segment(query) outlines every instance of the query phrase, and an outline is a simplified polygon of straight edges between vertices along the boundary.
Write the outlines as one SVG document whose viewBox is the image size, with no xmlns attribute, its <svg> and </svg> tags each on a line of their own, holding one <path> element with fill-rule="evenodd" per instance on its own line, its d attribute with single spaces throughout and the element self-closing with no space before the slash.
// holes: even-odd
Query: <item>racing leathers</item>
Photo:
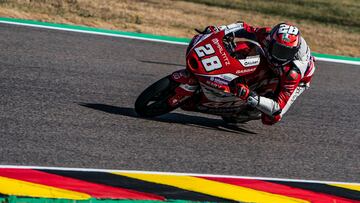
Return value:
<svg viewBox="0 0 360 203">
<path fill-rule="evenodd" d="M 247 101 L 248 104 L 262 112 L 262 122 L 269 125 L 273 124 L 281 120 L 282 116 L 285 114 L 296 99 L 304 90 L 309 88 L 311 80 L 315 70 L 314 59 L 311 55 L 310 49 L 305 40 L 301 37 L 300 47 L 293 60 L 285 65 L 284 66 L 276 67 L 267 60 L 261 60 L 265 63 L 259 64 L 257 72 L 246 77 L 249 78 L 258 80 L 258 83 L 262 81 L 267 80 L 268 83 L 261 83 L 271 87 L 267 90 L 263 88 L 261 95 L 256 93 L 256 89 L 254 92 L 250 92 Z M 268 50 L 269 34 L 271 28 L 266 27 L 262 28 L 255 28 L 244 23 L 237 23 L 236 25 L 240 28 L 233 32 L 234 37 L 241 32 L 245 32 L 250 34 L 254 34 L 257 41 L 264 49 L 266 51 Z M 278 83 L 276 87 L 271 85 Z"/>
</svg>

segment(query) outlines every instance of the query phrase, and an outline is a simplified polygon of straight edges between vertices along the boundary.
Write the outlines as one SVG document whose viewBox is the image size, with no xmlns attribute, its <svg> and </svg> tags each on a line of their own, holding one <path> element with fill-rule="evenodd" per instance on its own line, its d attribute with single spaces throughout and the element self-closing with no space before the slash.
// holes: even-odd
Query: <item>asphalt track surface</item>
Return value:
<svg viewBox="0 0 360 203">
<path fill-rule="evenodd" d="M 183 68 L 185 46 L 162 43 L 128 39 L 0 24 L 0 143 L 0 164 L 101 168 L 114 169 L 163 171 L 270 177 L 360 182 L 360 128 L 359 124 L 360 98 L 360 66 L 320 62 L 314 77 L 311 90 L 305 92 L 295 103 L 281 123 L 274 126 L 264 126 L 258 121 L 253 121 L 238 128 L 228 128 L 219 118 L 180 110 L 155 119 L 138 118 L 133 108 L 134 101 L 141 91 L 152 83 L 175 70 Z"/>
</svg>

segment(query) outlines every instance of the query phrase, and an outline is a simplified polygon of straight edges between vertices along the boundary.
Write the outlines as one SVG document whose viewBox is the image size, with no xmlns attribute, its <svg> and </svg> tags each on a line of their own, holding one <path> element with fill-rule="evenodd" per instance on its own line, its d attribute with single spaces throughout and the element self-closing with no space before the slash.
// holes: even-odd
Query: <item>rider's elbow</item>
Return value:
<svg viewBox="0 0 360 203">
<path fill-rule="evenodd" d="M 266 125 L 273 125 L 281 120 L 281 115 L 270 116 L 263 113 L 261 119 L 263 124 Z"/>
</svg>

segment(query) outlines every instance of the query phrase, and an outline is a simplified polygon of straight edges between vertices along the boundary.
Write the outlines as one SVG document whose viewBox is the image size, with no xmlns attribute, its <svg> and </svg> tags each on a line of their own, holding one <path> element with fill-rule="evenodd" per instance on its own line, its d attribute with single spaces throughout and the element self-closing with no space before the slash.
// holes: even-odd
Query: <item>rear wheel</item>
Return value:
<svg viewBox="0 0 360 203">
<path fill-rule="evenodd" d="M 141 93 L 137 99 L 135 103 L 135 110 L 139 116 L 144 117 L 152 117 L 159 116 L 163 114 L 167 113 L 177 108 L 178 107 L 173 107 L 169 105 L 167 101 L 170 97 L 174 95 L 174 90 L 179 84 L 169 79 L 169 77 L 165 77 L 156 82 L 150 86 Z"/>
</svg>

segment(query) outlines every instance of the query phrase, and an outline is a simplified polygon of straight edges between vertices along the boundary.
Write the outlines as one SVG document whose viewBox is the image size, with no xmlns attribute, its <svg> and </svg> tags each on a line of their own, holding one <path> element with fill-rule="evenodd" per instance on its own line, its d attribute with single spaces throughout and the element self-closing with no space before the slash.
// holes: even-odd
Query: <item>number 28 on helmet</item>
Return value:
<svg viewBox="0 0 360 203">
<path fill-rule="evenodd" d="M 292 61 L 299 49 L 301 41 L 300 36 L 300 32 L 298 28 L 292 25 L 286 23 L 282 23 L 273 27 L 270 33 L 270 39 L 267 52 L 268 52 L 268 57 L 271 63 L 276 66 L 282 66 Z"/>
</svg>

